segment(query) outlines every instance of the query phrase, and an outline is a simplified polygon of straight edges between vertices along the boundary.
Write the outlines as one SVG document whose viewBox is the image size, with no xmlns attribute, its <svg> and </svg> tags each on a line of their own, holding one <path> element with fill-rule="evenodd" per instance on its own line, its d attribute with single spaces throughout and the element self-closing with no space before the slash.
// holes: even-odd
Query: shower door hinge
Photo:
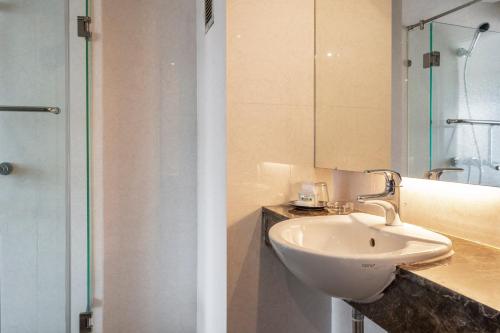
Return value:
<svg viewBox="0 0 500 333">
<path fill-rule="evenodd" d="M 77 29 L 78 37 L 82 37 L 88 40 L 91 38 L 92 34 L 90 30 L 91 18 L 92 17 L 86 16 L 78 16 L 77 19 Z"/>
<path fill-rule="evenodd" d="M 427 53 L 423 55 L 423 68 L 438 67 L 440 66 L 440 52 L 438 51 L 432 51 L 434 52 Z"/>
<path fill-rule="evenodd" d="M 92 332 L 93 325 L 92 318 L 92 312 L 82 312 L 84 313 L 80 313 L 79 319 L 80 333 L 88 333 Z"/>
</svg>

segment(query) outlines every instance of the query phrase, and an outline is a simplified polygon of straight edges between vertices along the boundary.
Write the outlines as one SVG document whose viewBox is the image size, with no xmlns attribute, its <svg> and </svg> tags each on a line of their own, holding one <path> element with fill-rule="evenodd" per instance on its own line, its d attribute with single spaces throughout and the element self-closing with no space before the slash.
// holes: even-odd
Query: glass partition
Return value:
<svg viewBox="0 0 500 333">
<path fill-rule="evenodd" d="M 458 167 L 465 170 L 448 175 L 449 180 L 472 184 L 496 186 L 500 186 L 500 125 L 500 65 L 500 34 L 492 31 L 483 32 L 476 36 L 477 28 L 472 28 L 440 23 L 432 23 L 433 48 L 441 52 L 441 66 L 433 67 L 432 88 L 432 108 L 433 124 L 432 129 L 433 167 Z M 485 124 L 473 124 L 468 121 L 483 121 Z"/>
<path fill-rule="evenodd" d="M 69 24 L 68 20 L 69 4 L 68 0 L 41 1 L 37 0 L 5 0 L 0 3 L 0 242 L 0 329 L 1 333 L 70 332 L 71 275 L 70 264 L 71 259 L 70 187 L 72 176 L 69 169 L 70 153 L 86 155 L 84 151 L 73 152 L 70 143 L 70 93 Z M 89 193 L 88 189 L 80 188 L 81 193 Z M 80 74 L 83 86 L 85 76 Z M 90 235 L 89 223 L 86 235 Z M 91 91 L 87 83 L 87 94 Z M 91 157 L 88 150 L 87 161 Z"/>
<path fill-rule="evenodd" d="M 458 168 L 464 170 L 442 174 L 442 180 L 481 185 L 500 186 L 500 62 L 498 55 L 500 48 L 500 34 L 490 30 L 480 31 L 479 27 L 466 27 L 436 22 L 425 26 L 425 30 L 414 29 L 408 33 L 408 54 L 412 64 L 408 69 L 409 176 L 421 178 L 427 170 L 438 168 Z M 425 64 L 426 55 L 436 55 L 439 63 Z"/>
<path fill-rule="evenodd" d="M 424 70 L 423 55 L 429 52 L 430 46 L 430 32 L 428 24 L 423 30 L 417 29 L 408 32 L 408 80 L 407 84 L 408 92 L 408 134 L 409 138 L 408 143 L 408 174 L 410 177 L 421 178 L 427 170 L 431 168 L 430 148 L 431 144 L 430 119 L 430 75 L 430 71 Z"/>
</svg>

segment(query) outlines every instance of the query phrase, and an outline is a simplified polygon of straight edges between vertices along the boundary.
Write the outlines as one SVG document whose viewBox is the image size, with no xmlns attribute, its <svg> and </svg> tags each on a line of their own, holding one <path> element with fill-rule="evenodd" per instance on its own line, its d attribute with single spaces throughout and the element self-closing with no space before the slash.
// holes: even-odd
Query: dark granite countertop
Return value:
<svg viewBox="0 0 500 333">
<path fill-rule="evenodd" d="M 391 332 L 500 332 L 500 250 L 474 242 L 453 237 L 447 236 L 452 240 L 455 253 L 451 258 L 430 265 L 416 266 L 402 266 L 398 268 L 396 280 L 385 292 L 385 296 L 379 301 L 369 304 L 350 304 L 381 326 Z M 285 205 L 263 208 L 264 233 L 275 223 L 289 219 L 310 216 L 330 215 L 329 211 L 301 211 Z"/>
</svg>

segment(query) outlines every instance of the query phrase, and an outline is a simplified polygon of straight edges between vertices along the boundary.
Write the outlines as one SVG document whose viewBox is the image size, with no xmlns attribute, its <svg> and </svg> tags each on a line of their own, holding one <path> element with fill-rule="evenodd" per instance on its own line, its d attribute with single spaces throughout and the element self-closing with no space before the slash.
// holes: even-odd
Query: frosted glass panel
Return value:
<svg viewBox="0 0 500 333">
<path fill-rule="evenodd" d="M 0 176 L 0 329 L 2 333 L 67 332 L 67 273 L 68 269 L 67 212 L 67 125 L 67 55 L 66 20 L 67 2 L 63 0 L 3 0 L 0 4 L 0 105 L 15 106 L 59 106 L 62 112 L 57 115 L 46 113 L 0 112 L 0 162 L 11 162 L 15 168 L 11 175 Z"/>
</svg>

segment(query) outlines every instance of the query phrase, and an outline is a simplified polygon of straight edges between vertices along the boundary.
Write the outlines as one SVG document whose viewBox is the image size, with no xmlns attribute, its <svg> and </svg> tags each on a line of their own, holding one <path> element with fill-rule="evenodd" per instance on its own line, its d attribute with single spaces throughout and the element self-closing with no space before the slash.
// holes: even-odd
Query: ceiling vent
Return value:
<svg viewBox="0 0 500 333">
<path fill-rule="evenodd" d="M 207 33 L 213 25 L 214 23 L 213 4 L 213 0 L 205 0 L 205 32 Z"/>
</svg>

